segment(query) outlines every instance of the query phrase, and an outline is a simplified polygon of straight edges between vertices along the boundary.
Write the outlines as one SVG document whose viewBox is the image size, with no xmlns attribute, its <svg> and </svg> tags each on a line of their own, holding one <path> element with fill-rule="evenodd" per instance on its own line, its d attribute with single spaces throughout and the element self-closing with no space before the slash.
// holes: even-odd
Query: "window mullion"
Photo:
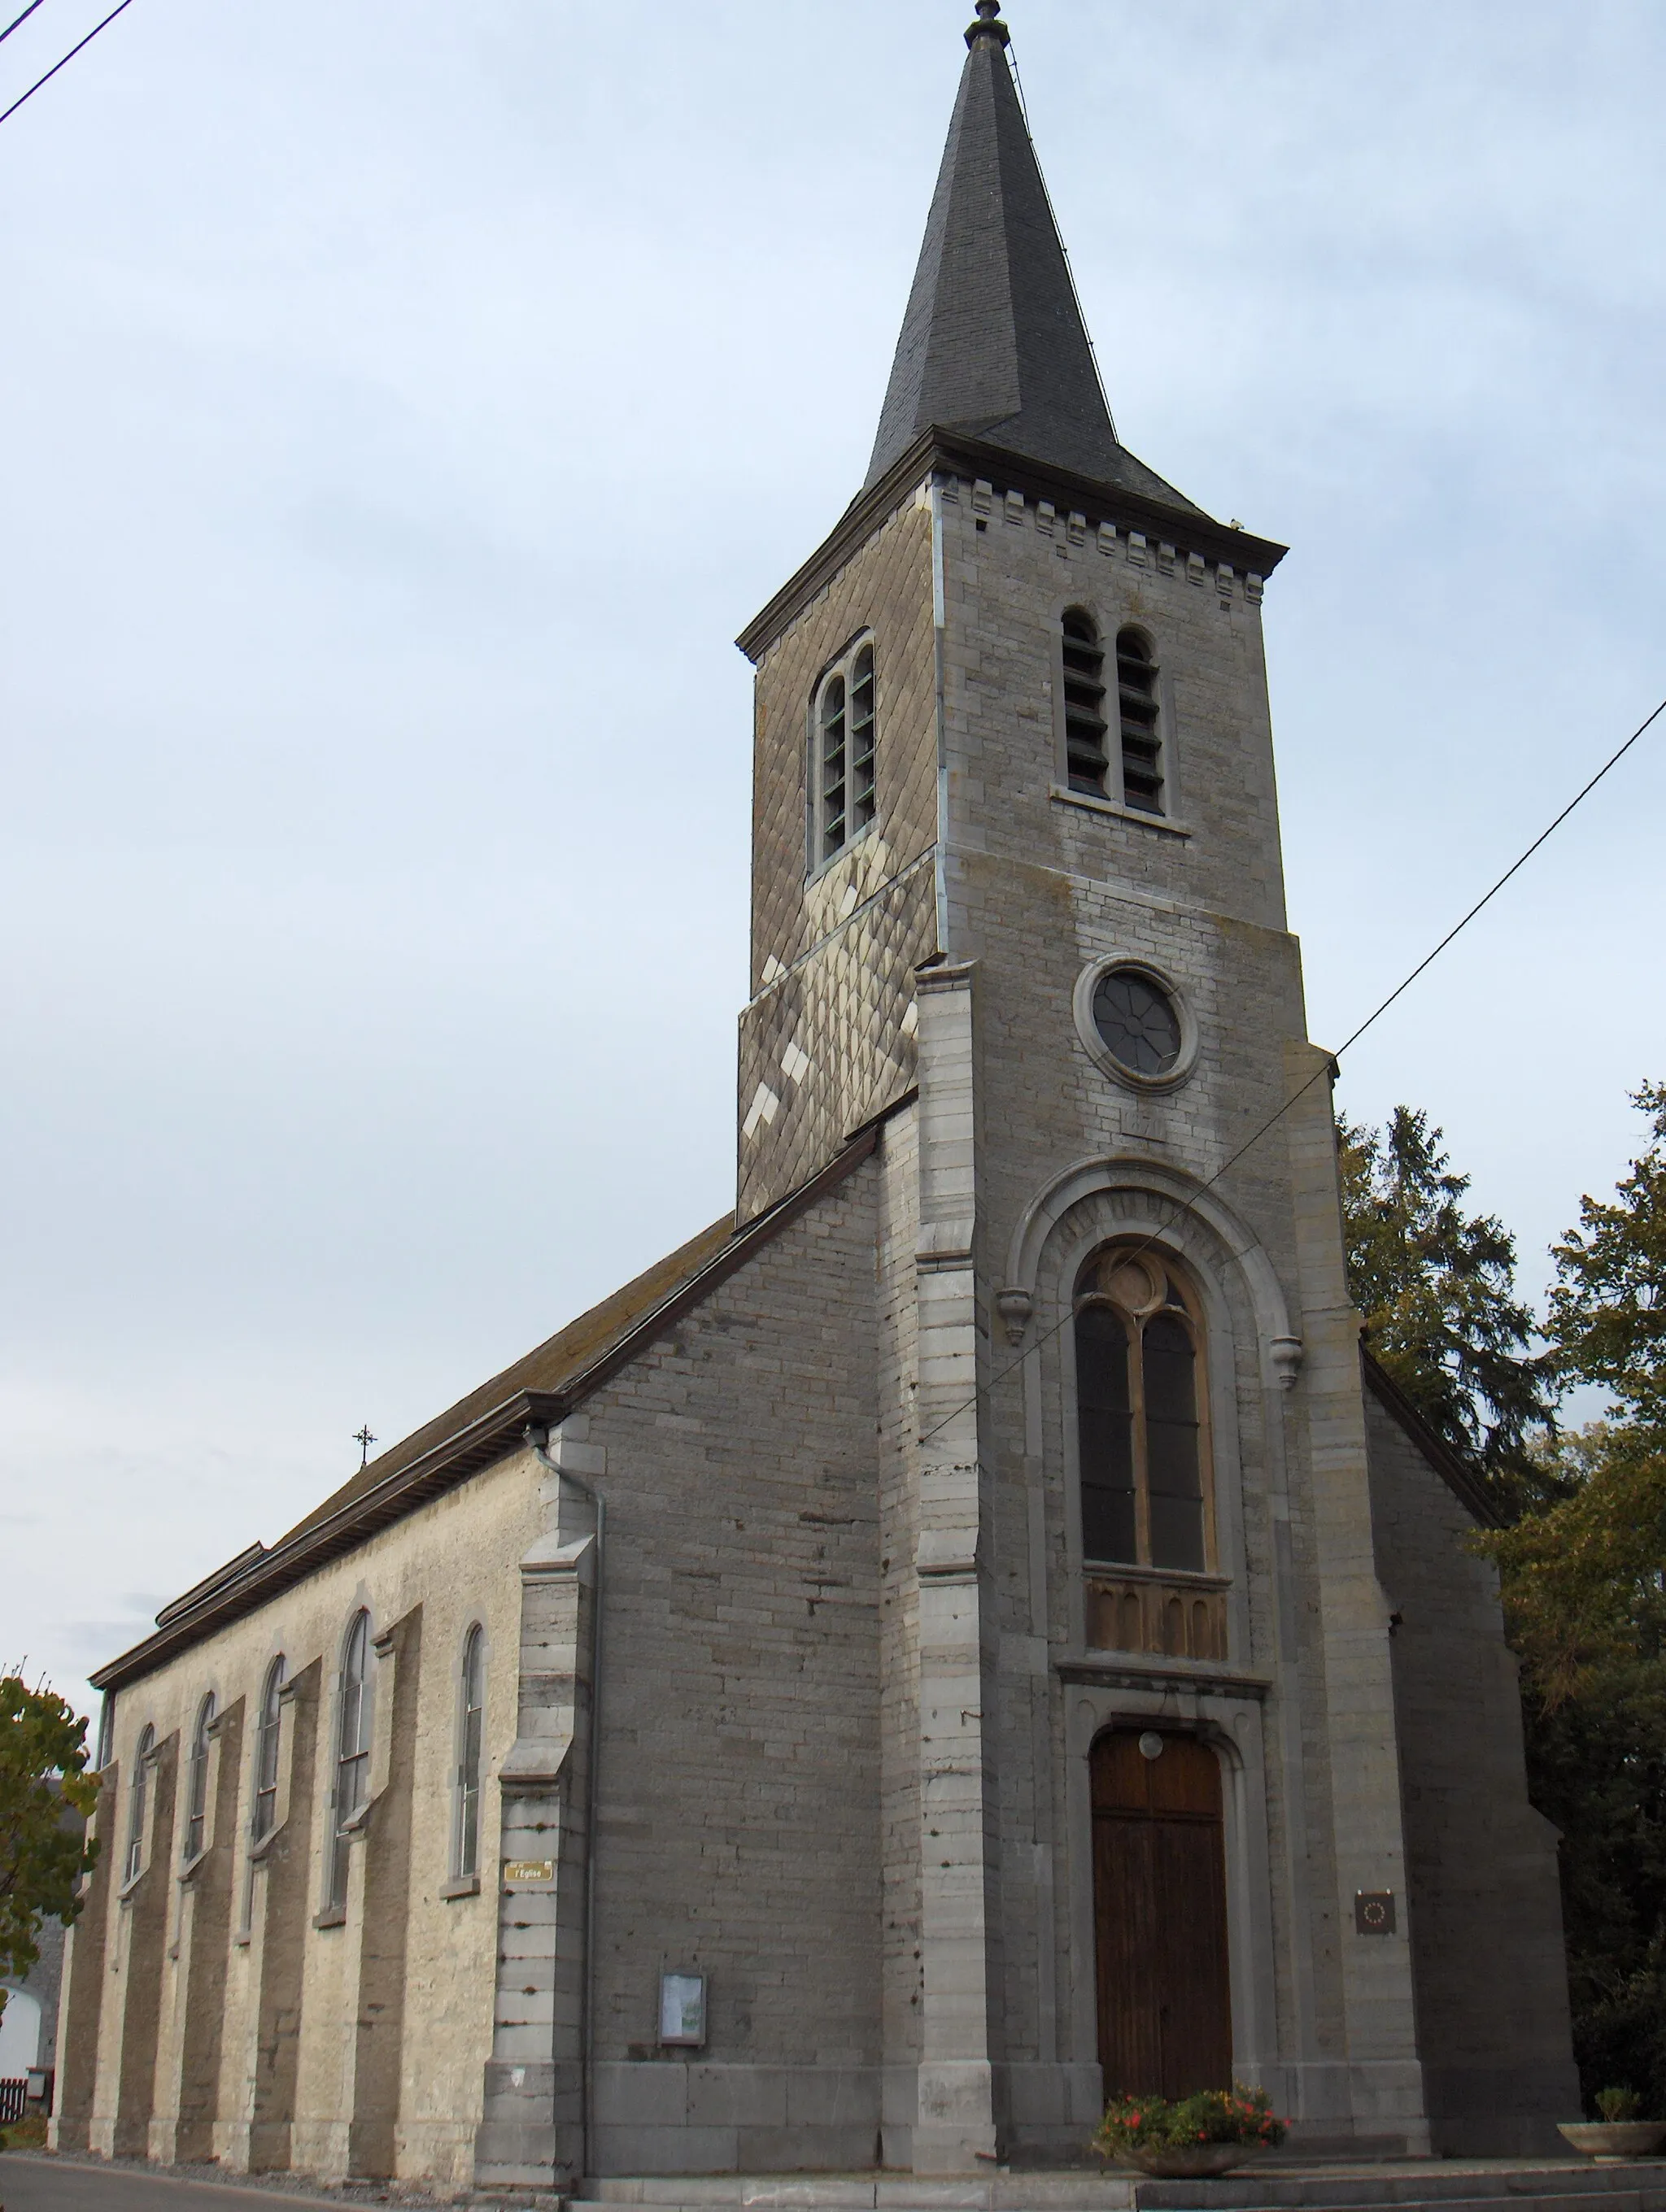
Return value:
<svg viewBox="0 0 1666 2212">
<path fill-rule="evenodd" d="M 1140 1323 L 1130 1316 L 1127 1323 L 1129 1338 L 1129 1393 L 1132 1455 L 1134 1473 L 1137 1557 L 1139 1565 L 1150 1567 L 1152 1561 L 1149 1488 L 1144 1382 L 1143 1331 Z"/>
</svg>

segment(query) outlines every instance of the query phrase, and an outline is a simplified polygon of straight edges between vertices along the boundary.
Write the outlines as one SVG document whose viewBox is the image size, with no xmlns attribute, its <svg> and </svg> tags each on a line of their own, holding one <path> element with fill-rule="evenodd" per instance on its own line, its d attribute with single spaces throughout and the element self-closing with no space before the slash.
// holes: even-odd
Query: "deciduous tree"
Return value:
<svg viewBox="0 0 1666 2212">
<path fill-rule="evenodd" d="M 1666 1086 L 1647 1085 L 1633 1102 L 1650 1117 L 1651 1139 L 1608 1200 L 1583 1200 L 1578 1226 L 1553 1249 L 1558 1273 L 1547 1322 L 1559 1379 L 1600 1385 L 1609 1393 L 1608 1418 L 1579 1432 L 1540 1442 L 1540 1501 L 1512 1527 L 1478 1540 L 1499 1564 L 1510 1637 L 1521 1657 L 1530 1794 L 1562 1832 L 1560 1863 L 1576 2046 L 1587 2104 L 1601 2087 L 1631 2087 L 1654 2112 L 1666 2113 Z"/>
<path fill-rule="evenodd" d="M 98 1845 L 82 1836 L 80 1820 L 66 1820 L 64 1813 L 88 1817 L 97 1799 L 97 1778 L 87 1772 L 86 1724 L 61 1698 L 43 1686 L 32 1689 L 16 1674 L 0 1675 L 0 1974 L 21 1978 L 39 1956 L 36 1936 L 44 1918 L 72 1921 L 81 1909 L 80 1878 L 94 1863 Z"/>
</svg>

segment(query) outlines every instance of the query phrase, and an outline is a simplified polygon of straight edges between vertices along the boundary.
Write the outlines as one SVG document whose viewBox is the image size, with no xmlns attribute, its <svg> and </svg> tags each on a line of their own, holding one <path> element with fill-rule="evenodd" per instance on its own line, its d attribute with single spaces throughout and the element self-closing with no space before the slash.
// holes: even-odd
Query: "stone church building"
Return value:
<svg viewBox="0 0 1666 2212">
<path fill-rule="evenodd" d="M 1576 2111 L 1553 1832 L 1526 1798 L 1517 1689 L 1490 1568 L 1465 1548 L 1486 1498 L 1366 1355 L 1346 1285 L 1328 1054 L 1306 1037 L 1298 948 L 1287 930 L 1261 621 L 1281 547 L 1211 519 L 1118 442 L 1014 87 L 995 0 L 981 0 L 866 483 L 739 641 L 757 669 L 751 994 L 740 1021 L 736 1209 L 383 1455 L 271 1547 L 255 1546 L 164 1609 L 148 1639 L 103 1668 L 102 1856 L 65 1963 L 57 2130 L 62 2148 L 252 2169 L 550 2188 L 580 2177 L 892 2168 L 942 2177 L 1079 2156 L 1107 2093 L 1261 2081 L 1310 2147 L 1501 2153 L 1544 2148 Z"/>
</svg>

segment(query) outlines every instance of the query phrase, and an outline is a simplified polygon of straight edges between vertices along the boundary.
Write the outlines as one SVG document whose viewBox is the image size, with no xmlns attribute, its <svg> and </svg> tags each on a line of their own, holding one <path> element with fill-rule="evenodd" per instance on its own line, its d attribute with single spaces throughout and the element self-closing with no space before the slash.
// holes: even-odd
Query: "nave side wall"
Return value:
<svg viewBox="0 0 1666 2212">
<path fill-rule="evenodd" d="M 486 1470 L 119 1694 L 109 1781 L 98 1819 L 105 1849 L 88 1907 L 71 1935 L 65 2033 L 97 2049 L 96 2081 L 58 2123 L 64 2146 L 161 2160 L 215 2157 L 233 2170 L 277 2165 L 337 2178 L 376 2148 L 398 2173 L 468 2180 L 492 2010 L 495 1890 L 452 1895 L 459 1666 L 465 1634 L 478 1620 L 488 1638 L 480 1865 L 497 1865 L 496 1769 L 515 1734 L 518 1560 L 540 1524 L 539 1470 L 524 1452 Z M 373 1814 L 353 1845 L 348 1911 L 341 1924 L 321 1927 L 337 1678 L 344 1628 L 362 1606 L 376 1638 L 395 1634 L 374 1662 Z M 255 1715 L 268 1666 L 281 1652 L 293 1692 L 285 1711 L 278 1836 L 252 1870 L 249 1832 Z M 214 1692 L 219 1711 L 209 1767 L 207 1849 L 182 1881 L 189 1745 L 204 1693 Z M 135 1747 L 147 1723 L 156 1729 L 139 1877 L 123 1887 Z M 394 1973 L 379 1946 L 363 1943 L 366 1881 L 374 1899 L 403 1894 Z M 384 2048 L 355 2025 L 366 2003 L 379 2008 Z M 75 1959 L 102 1952 L 98 1978 L 75 1972 Z"/>
<path fill-rule="evenodd" d="M 1373 1510 L 1381 1582 L 1398 1619 L 1393 1634 L 1395 1697 L 1408 1853 L 1408 1900 L 1427 2106 L 1435 2149 L 1448 2154 L 1541 2154 L 1560 2149 L 1555 2121 L 1579 2114 L 1580 2095 L 1572 2052 L 1554 1830 L 1526 1796 L 1517 1665 L 1505 1641 L 1495 1569 L 1469 1547 L 1475 1525 L 1463 1505 L 1385 1407 L 1366 1394 Z"/>
</svg>

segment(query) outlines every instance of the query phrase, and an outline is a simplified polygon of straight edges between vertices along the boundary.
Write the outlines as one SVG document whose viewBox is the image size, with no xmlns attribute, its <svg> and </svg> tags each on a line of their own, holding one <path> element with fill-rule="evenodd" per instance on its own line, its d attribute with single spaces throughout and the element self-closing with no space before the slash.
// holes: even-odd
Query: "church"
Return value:
<svg viewBox="0 0 1666 2212">
<path fill-rule="evenodd" d="M 629 2196 L 651 2176 L 933 2176 L 964 2205 L 1000 2167 L 1079 2163 L 1107 2095 L 1263 2083 L 1300 2149 L 1337 2155 L 1541 2153 L 1576 2113 L 1554 1832 L 1527 1799 L 1517 1686 L 1491 1568 L 1468 1547 L 1487 1498 L 1365 1352 L 1346 1283 L 1329 1056 L 1306 1036 L 1298 947 L 1287 930 L 1262 618 L 1282 547 L 1207 515 L 1119 442 L 1015 87 L 997 0 L 980 0 L 866 483 L 739 641 L 756 669 L 751 996 L 739 1018 L 735 1209 L 374 1462 L 276 1543 L 252 1547 L 163 1609 L 146 1640 L 104 1667 L 99 1863 L 64 1965 L 56 2140 L 61 2148 L 264 2172 Z"/>
</svg>

